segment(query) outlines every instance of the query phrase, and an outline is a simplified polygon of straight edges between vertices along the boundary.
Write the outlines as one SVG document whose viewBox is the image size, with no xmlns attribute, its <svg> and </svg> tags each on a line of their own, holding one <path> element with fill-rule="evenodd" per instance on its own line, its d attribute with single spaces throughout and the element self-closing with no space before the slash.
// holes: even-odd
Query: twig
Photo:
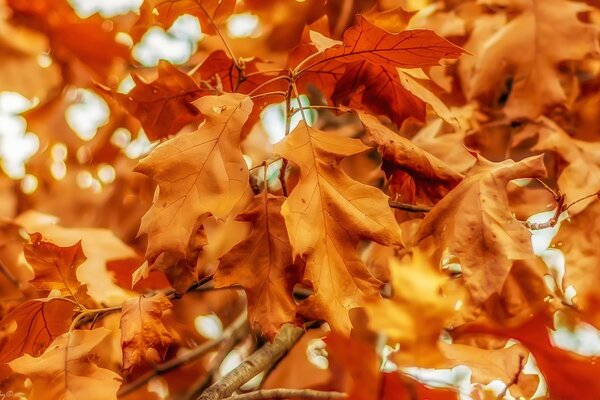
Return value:
<svg viewBox="0 0 600 400">
<path fill-rule="evenodd" d="M 17 288 L 19 288 L 19 281 L 6 266 L 0 259 L 0 272 Z"/>
<path fill-rule="evenodd" d="M 270 365 L 280 359 L 284 354 L 288 352 L 304 333 L 304 329 L 294 325 L 286 324 L 277 335 L 272 343 L 267 343 L 251 355 L 233 370 L 224 376 L 218 381 L 206 390 L 199 398 L 201 400 L 218 400 L 227 398 L 233 394 L 238 388 L 258 374 Z"/>
<path fill-rule="evenodd" d="M 505 387 L 501 393 L 497 396 L 497 399 L 499 400 L 503 399 L 508 391 L 509 387 L 518 383 L 519 377 L 522 372 L 525 365 L 524 361 L 524 356 L 520 354 L 519 359 L 519 367 L 511 381 L 507 383 Z"/>
<path fill-rule="evenodd" d="M 594 193 L 583 197 L 579 199 L 574 201 L 568 205 L 566 207 L 564 211 L 566 211 L 571 207 L 576 204 L 582 201 L 592 197 L 600 196 L 600 191 Z"/>
<path fill-rule="evenodd" d="M 251 97 L 252 100 L 262 97 L 271 96 L 280 96 L 284 97 L 286 96 L 286 92 L 282 91 L 272 91 L 274 92 L 269 92 L 257 94 L 252 96 Z"/>
<path fill-rule="evenodd" d="M 192 399 L 196 397 L 204 391 L 211 384 L 214 377 L 227 355 L 244 339 L 249 330 L 248 324 L 243 324 L 244 329 L 235 332 L 224 341 L 222 343 L 217 353 L 211 361 L 204 376 L 192 384 L 186 395 L 183 396 L 182 399 Z"/>
<path fill-rule="evenodd" d="M 389 206 L 392 208 L 399 209 L 404 211 L 413 212 L 427 212 L 431 211 L 432 207 L 428 206 L 420 205 L 416 205 L 390 200 L 389 201 Z"/>
<path fill-rule="evenodd" d="M 265 389 L 232 396 L 225 400 L 250 400 L 273 399 L 301 398 L 310 399 L 340 399 L 347 398 L 347 394 L 342 392 L 328 391 L 322 391 L 307 389 L 297 389 L 278 388 L 274 389 Z"/>
<path fill-rule="evenodd" d="M 136 390 L 145 384 L 154 377 L 162 375 L 198 358 L 219 346 L 222 342 L 230 340 L 232 337 L 236 337 L 247 331 L 246 316 L 243 312 L 223 333 L 220 338 L 206 342 L 177 357 L 157 365 L 153 370 L 149 371 L 135 380 L 121 387 L 117 396 L 123 396 Z"/>
</svg>

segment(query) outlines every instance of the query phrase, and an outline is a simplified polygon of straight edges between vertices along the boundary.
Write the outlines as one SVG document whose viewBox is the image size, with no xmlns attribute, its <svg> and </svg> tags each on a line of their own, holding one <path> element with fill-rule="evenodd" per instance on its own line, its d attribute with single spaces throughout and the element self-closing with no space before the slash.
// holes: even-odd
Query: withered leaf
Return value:
<svg viewBox="0 0 600 400">
<path fill-rule="evenodd" d="M 388 197 L 381 191 L 353 180 L 343 172 L 340 163 L 345 157 L 363 152 L 368 148 L 358 140 L 337 136 L 332 132 L 322 132 L 301 122 L 286 138 L 275 146 L 276 152 L 300 167 L 300 180 L 281 208 L 284 217 L 295 257 L 301 257 L 307 261 L 304 279 L 312 285 L 314 293 L 300 305 L 301 312 L 314 318 L 327 320 L 336 331 L 349 332 L 351 325 L 348 315 L 349 309 L 362 305 L 366 297 L 377 296 L 379 283 L 370 273 L 358 256 L 355 247 L 360 239 L 369 239 L 385 245 L 400 244 L 399 228 L 387 203 Z"/>
</svg>

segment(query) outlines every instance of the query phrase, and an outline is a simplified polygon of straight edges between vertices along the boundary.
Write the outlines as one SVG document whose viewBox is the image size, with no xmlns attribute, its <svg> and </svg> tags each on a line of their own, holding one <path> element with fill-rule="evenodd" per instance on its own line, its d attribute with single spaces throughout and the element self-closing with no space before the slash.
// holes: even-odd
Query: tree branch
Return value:
<svg viewBox="0 0 600 400">
<path fill-rule="evenodd" d="M 420 205 L 416 205 L 390 200 L 389 201 L 389 206 L 392 208 L 399 209 L 404 211 L 413 212 L 427 212 L 431 211 L 432 207 L 428 206 Z"/>
<path fill-rule="evenodd" d="M 307 389 L 294 389 L 279 388 L 275 389 L 265 389 L 232 396 L 225 400 L 249 400 L 272 399 L 302 398 L 309 399 L 340 399 L 347 398 L 347 394 L 342 392 L 328 391 L 322 391 Z"/>
<path fill-rule="evenodd" d="M 146 373 L 135 380 L 127 384 L 122 386 L 118 393 L 118 396 L 123 396 L 136 390 L 145 384 L 154 377 L 162 375 L 198 358 L 219 346 L 222 342 L 230 340 L 232 337 L 236 337 L 244 336 L 248 330 L 245 311 L 225 330 L 220 338 L 206 342 L 179 356 L 158 365 L 152 370 Z"/>
<path fill-rule="evenodd" d="M 206 390 L 199 398 L 199 400 L 218 400 L 227 398 L 233 394 L 238 388 L 275 362 L 288 352 L 304 333 L 304 329 L 294 325 L 286 324 L 277 335 L 272 343 L 267 343 L 251 355 L 233 370 L 224 376 L 218 381 Z"/>
</svg>

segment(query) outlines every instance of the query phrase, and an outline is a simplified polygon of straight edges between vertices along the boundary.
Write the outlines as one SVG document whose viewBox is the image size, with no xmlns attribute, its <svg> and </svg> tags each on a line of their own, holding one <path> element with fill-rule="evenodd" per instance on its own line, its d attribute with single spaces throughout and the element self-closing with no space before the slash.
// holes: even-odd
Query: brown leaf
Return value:
<svg viewBox="0 0 600 400">
<path fill-rule="evenodd" d="M 177 18 L 184 14 L 192 15 L 198 18 L 203 33 L 213 35 L 217 33 L 218 26 L 228 19 L 234 11 L 236 2 L 235 0 L 147 0 L 147 6 L 152 10 L 156 9 L 157 17 L 163 28 L 168 29 Z"/>
<path fill-rule="evenodd" d="M 208 91 L 208 89 L 203 89 L 189 76 L 175 67 L 167 61 L 161 60 L 158 66 L 158 76 L 153 82 L 146 82 L 140 77 L 134 74 L 132 76 L 136 86 L 127 94 L 114 93 L 113 96 L 133 115 L 139 119 L 150 140 L 154 140 L 170 136 L 179 132 L 182 128 L 191 123 L 202 119 L 200 111 L 191 103 L 201 95 L 202 91 Z"/>
<path fill-rule="evenodd" d="M 508 160 L 498 163 L 491 162 L 477 155 L 477 162 L 461 182 L 427 214 L 416 236 L 417 242 L 433 234 L 441 241 L 441 250 L 445 256 L 457 258 L 461 266 L 466 286 L 475 302 L 482 303 L 493 294 L 500 292 L 510 271 L 512 261 L 534 257 L 531 246 L 529 230 L 510 213 L 506 188 L 510 180 L 522 178 L 544 177 L 546 172 L 541 156 L 532 157 L 516 162 Z"/>
<path fill-rule="evenodd" d="M 41 234 L 35 233 L 31 235 L 31 243 L 25 246 L 24 251 L 25 257 L 28 263 L 33 267 L 35 277 L 28 283 L 37 290 L 59 290 L 62 295 L 73 297 L 76 301 L 80 300 L 82 285 L 78 279 L 76 273 L 77 269 L 86 259 L 81 246 L 81 241 L 69 247 L 61 247 L 49 242 L 43 241 Z"/>
<path fill-rule="evenodd" d="M 126 300 L 123 304 L 121 319 L 121 344 L 123 351 L 123 370 L 125 375 L 131 375 L 135 371 L 161 362 L 167 349 L 174 341 L 173 337 L 162 322 L 162 316 L 164 312 L 170 309 L 172 305 L 168 298 L 161 292 L 151 297 L 140 296 L 135 299 Z"/>
<path fill-rule="evenodd" d="M 302 257 L 307 263 L 304 278 L 313 286 L 314 294 L 302 303 L 300 307 L 303 314 L 314 318 L 327 320 L 336 331 L 349 332 L 351 326 L 347 310 L 361 305 L 365 297 L 377 296 L 379 283 L 371 274 L 357 255 L 355 249 L 360 238 L 369 239 L 385 245 L 400 244 L 399 228 L 387 203 L 388 197 L 379 190 L 352 180 L 341 169 L 340 162 L 346 157 L 365 151 L 367 147 L 357 140 L 337 136 L 332 132 L 322 132 L 301 122 L 286 138 L 275 146 L 275 151 L 300 167 L 300 180 L 282 207 L 282 214 L 286 222 L 295 257 Z"/>
<path fill-rule="evenodd" d="M 0 330 L 14 322 L 18 326 L 1 349 L 0 358 L 0 363 L 9 362 L 25 354 L 29 354 L 33 356 L 39 356 L 55 338 L 66 332 L 69 327 L 74 307 L 72 303 L 61 298 L 31 299 L 19 305 L 0 321 Z"/>
<path fill-rule="evenodd" d="M 400 351 L 392 356 L 394 362 L 401 366 L 410 366 L 433 367 L 439 365 L 443 358 L 438 345 L 439 337 L 454 309 L 454 302 L 451 298 L 443 296 L 441 289 L 446 278 L 431 267 L 421 254 L 416 253 L 411 263 L 407 264 L 402 264 L 395 262 L 391 259 L 390 271 L 392 275 L 393 294 L 391 299 L 382 299 L 370 301 L 365 308 L 369 319 L 369 327 L 375 332 L 384 332 L 389 339 L 391 345 L 400 344 Z"/>
<path fill-rule="evenodd" d="M 158 183 L 159 193 L 154 203 L 142 220 L 140 232 L 148 234 L 147 258 L 153 263 L 163 252 L 174 262 L 185 258 L 189 242 L 199 218 L 205 218 L 209 213 L 218 218 L 225 218 L 249 190 L 248 170 L 240 149 L 240 136 L 242 127 L 252 109 L 252 101 L 246 96 L 238 94 L 227 94 L 220 96 L 206 96 L 198 100 L 195 104 L 205 116 L 206 120 L 197 131 L 183 133 L 159 145 L 146 157 L 139 162 L 136 171 L 145 174 Z"/>
<path fill-rule="evenodd" d="M 320 83 L 320 88 L 337 103 L 348 104 L 355 108 L 362 106 L 375 113 L 384 113 L 399 125 L 408 116 L 424 119 L 424 104 L 410 92 L 402 87 L 396 67 L 409 68 L 438 65 L 442 58 L 457 58 L 462 54 L 463 50 L 428 30 L 409 30 L 394 35 L 372 24 L 364 16 L 359 16 L 356 25 L 348 29 L 344 34 L 343 44 L 330 47 L 321 52 L 308 56 L 311 47 L 301 46 L 291 57 L 292 62 L 296 64 L 295 70 L 301 75 L 300 85 L 304 80 Z"/>
<path fill-rule="evenodd" d="M 463 179 L 462 175 L 451 167 L 434 156 L 385 126 L 375 117 L 363 112 L 357 112 L 358 116 L 366 129 L 365 142 L 370 145 L 377 146 L 382 155 L 383 159 L 389 163 L 392 177 L 399 172 L 405 172 L 414 180 L 419 199 L 427 199 L 434 203 L 441 199 Z M 409 198 L 414 197 L 414 193 L 404 194 Z"/>
<path fill-rule="evenodd" d="M 239 285 L 245 289 L 248 297 L 248 317 L 252 325 L 257 327 L 260 331 L 272 340 L 282 324 L 293 322 L 297 307 L 292 294 L 294 285 L 300 281 L 302 272 L 300 266 L 293 263 L 292 250 L 280 211 L 284 198 L 270 195 L 266 192 L 255 196 L 253 201 L 244 212 L 236 217 L 237 220 L 252 222 L 253 228 L 248 238 L 231 249 L 221 260 L 214 279 L 216 287 Z"/>
<path fill-rule="evenodd" d="M 475 98 L 486 93 L 498 91 L 504 83 L 507 74 L 511 75 L 512 86 L 504 109 L 505 114 L 510 118 L 528 117 L 534 118 L 541 114 L 548 106 L 565 103 L 566 97 L 557 68 L 558 64 L 564 61 L 579 60 L 593 53 L 598 54 L 598 28 L 590 23 L 583 22 L 578 18 L 579 14 L 588 11 L 589 7 L 579 2 L 560 0 L 533 0 L 525 2 L 509 1 L 519 14 L 498 30 L 484 43 L 477 55 L 477 61 L 471 79 L 469 97 Z M 503 3 L 499 1 L 489 1 L 490 4 Z"/>
<path fill-rule="evenodd" d="M 104 400 L 117 399 L 116 394 L 120 384 L 118 375 L 112 371 L 99 367 L 90 361 L 91 352 L 112 332 L 105 328 L 97 328 L 92 330 L 78 330 L 66 333 L 56 338 L 44 353 L 38 357 L 24 355 L 8 364 L 15 373 L 26 375 L 32 382 L 32 389 L 27 398 L 33 400 L 43 400 L 47 399 L 68 400 L 75 398 L 84 398 L 92 400 Z"/>
</svg>

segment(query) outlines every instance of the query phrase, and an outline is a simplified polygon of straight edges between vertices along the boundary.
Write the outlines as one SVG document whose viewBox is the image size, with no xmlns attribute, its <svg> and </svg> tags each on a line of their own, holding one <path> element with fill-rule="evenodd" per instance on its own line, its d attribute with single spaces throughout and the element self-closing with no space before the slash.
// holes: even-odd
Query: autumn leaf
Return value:
<svg viewBox="0 0 600 400">
<path fill-rule="evenodd" d="M 370 300 L 365 307 L 369 320 L 369 328 L 376 332 L 385 332 L 391 345 L 400 344 L 400 351 L 392 355 L 392 359 L 400 366 L 409 366 L 434 367 L 440 364 L 444 359 L 438 345 L 440 335 L 446 323 L 454 308 L 455 300 L 442 294 L 442 287 L 446 278 L 430 266 L 421 254 L 415 253 L 411 263 L 398 263 L 391 260 L 390 264 L 393 292 L 391 299 Z"/>
<path fill-rule="evenodd" d="M 0 329 L 7 327 L 11 323 L 15 322 L 17 326 L 15 330 L 1 349 L 0 358 L 0 363 L 9 362 L 25 354 L 29 354 L 33 356 L 39 356 L 53 340 L 68 330 L 71 321 L 74 305 L 70 302 L 61 298 L 47 298 L 45 299 L 34 299 L 26 301 L 18 306 L 0 321 Z"/>
<path fill-rule="evenodd" d="M 512 261 L 534 257 L 527 228 L 511 214 L 506 191 L 506 187 L 512 179 L 543 177 L 546 173 L 542 156 L 532 157 L 517 162 L 506 160 L 499 163 L 493 163 L 478 155 L 476 163 L 461 182 L 437 204 L 426 216 L 416 235 L 417 242 L 433 234 L 442 242 L 440 250 L 448 257 L 456 257 L 461 267 L 466 287 L 476 303 L 482 303 L 495 293 L 499 293 L 511 269 Z"/>
<path fill-rule="evenodd" d="M 177 133 L 185 126 L 202 118 L 199 110 L 191 104 L 208 88 L 201 88 L 192 78 L 168 62 L 163 60 L 158 64 L 158 76 L 153 82 L 146 82 L 140 77 L 134 74 L 132 76 L 136 86 L 127 94 L 114 93 L 113 96 L 133 115 L 140 120 L 145 131 L 150 139 L 154 140 L 170 136 Z"/>
<path fill-rule="evenodd" d="M 498 30 L 482 44 L 472 76 L 468 95 L 473 98 L 499 90 L 509 73 L 512 83 L 506 104 L 503 109 L 508 118 L 534 118 L 540 115 L 547 107 L 565 102 L 567 98 L 565 91 L 561 85 L 561 79 L 558 69 L 558 64 L 565 61 L 578 60 L 592 54 L 598 54 L 598 28 L 579 19 L 579 15 L 590 10 L 589 6 L 579 2 L 560 0 L 533 0 L 525 2 L 509 1 L 489 1 L 490 4 L 512 5 L 519 14 Z"/>
<path fill-rule="evenodd" d="M 396 68 L 383 65 L 374 65 L 367 61 L 360 61 L 348 65 L 336 84 L 332 97 L 333 102 L 337 104 L 344 104 L 357 109 L 365 108 L 375 114 L 388 115 L 399 127 L 406 118 L 413 117 L 421 120 L 425 120 L 425 104 L 402 86 Z"/>
<path fill-rule="evenodd" d="M 519 340 L 531 353 L 535 357 L 536 363 L 547 383 L 550 398 L 560 400 L 566 400 L 579 397 L 581 393 L 581 388 L 585 386 L 585 394 L 591 398 L 597 397 L 600 393 L 600 383 L 593 379 L 599 372 L 599 367 L 594 357 L 587 357 L 559 348 L 552 344 L 549 332 L 548 317 L 541 313 L 537 313 L 528 318 L 514 321 L 509 325 L 499 326 L 488 323 L 474 324 L 465 327 L 459 334 L 468 333 L 490 334 Z"/>
<path fill-rule="evenodd" d="M 164 294 L 160 292 L 151 297 L 140 296 L 135 299 L 131 299 L 124 302 L 121 317 L 121 343 L 123 351 L 123 370 L 126 375 L 130 375 L 138 368 L 159 363 L 164 357 L 165 352 L 175 340 L 162 321 L 162 314 L 171 308 L 172 304 Z"/>
<path fill-rule="evenodd" d="M 247 96 L 236 94 L 227 94 L 222 96 L 209 96 L 203 97 L 194 103 L 207 119 L 198 131 L 183 133 L 159 145 L 146 157 L 139 162 L 136 171 L 145 174 L 158 183 L 159 193 L 154 203 L 142 220 L 140 232 L 148 234 L 147 258 L 153 263 L 160 254 L 166 253 L 175 260 L 185 258 L 187 246 L 197 220 L 209 214 L 224 219 L 249 189 L 248 178 L 248 170 L 240 149 L 240 135 L 242 127 L 252 109 L 252 102 Z"/>
<path fill-rule="evenodd" d="M 387 202 L 387 196 L 377 189 L 352 180 L 341 169 L 340 162 L 346 157 L 363 152 L 368 148 L 357 140 L 336 136 L 331 132 L 322 132 L 301 122 L 284 140 L 275 146 L 275 151 L 300 167 L 300 180 L 282 207 L 282 214 L 285 220 L 295 257 L 301 257 L 307 261 L 304 279 L 312 285 L 314 293 L 299 306 L 304 315 L 327 320 L 336 331 L 348 332 L 351 326 L 347 310 L 362 305 L 366 297 L 377 296 L 379 283 L 369 272 L 356 253 L 355 247 L 360 239 L 369 239 L 385 245 L 400 244 L 399 229 Z"/>
<path fill-rule="evenodd" d="M 300 282 L 302 271 L 299 265 L 294 264 L 290 242 L 280 210 L 285 198 L 272 196 L 265 191 L 255 196 L 252 202 L 244 212 L 236 217 L 237 220 L 251 222 L 253 228 L 248 238 L 234 247 L 221 259 L 214 279 L 216 287 L 239 285 L 245 289 L 248 299 L 249 321 L 272 340 L 282 324 L 292 322 L 295 316 L 297 307 L 292 294 L 294 285 Z"/>
<path fill-rule="evenodd" d="M 233 12 L 236 4 L 235 0 L 147 0 L 147 6 L 152 10 L 156 10 L 158 20 L 165 29 L 169 28 L 178 17 L 184 14 L 188 14 L 197 17 L 200 23 L 203 34 L 204 33 L 212 35 L 216 34 L 219 25 L 226 21 Z"/>
<path fill-rule="evenodd" d="M 563 159 L 567 164 L 562 170 L 557 180 L 558 187 L 562 193 L 568 194 L 569 203 L 600 191 L 600 145 L 595 142 L 589 142 L 575 139 L 571 137 L 554 122 L 542 116 L 540 123 L 528 127 L 515 136 L 515 140 L 524 140 L 537 134 L 538 139 L 535 145 L 531 147 L 532 151 L 542 152 L 546 151 L 555 153 Z M 596 197 L 591 197 L 569 207 L 569 214 L 575 215 L 582 211 L 594 201 Z"/>
<path fill-rule="evenodd" d="M 429 200 L 435 202 L 441 199 L 463 179 L 462 175 L 430 153 L 420 148 L 409 140 L 401 136 L 382 124 L 377 118 L 364 112 L 357 112 L 359 117 L 366 130 L 364 140 L 368 145 L 376 146 L 381 153 L 384 160 L 389 163 L 392 177 L 400 172 L 405 172 L 414 183 L 416 192 L 420 194 L 417 198 Z M 416 193 L 404 193 L 404 197 L 413 198 Z"/>
<path fill-rule="evenodd" d="M 42 240 L 42 236 L 38 233 L 31 234 L 31 243 L 25 246 L 24 253 L 27 260 L 34 270 L 35 277 L 28 283 L 37 290 L 59 290 L 62 295 L 70 296 L 77 301 L 85 294 L 85 287 L 81 284 L 76 275 L 77 269 L 86 259 L 81 246 L 81 241 L 69 247 L 61 247 Z"/>
<path fill-rule="evenodd" d="M 345 31 L 342 45 L 335 45 L 298 61 L 295 69 L 302 79 L 312 82 L 319 82 L 322 90 L 331 97 L 333 102 L 350 105 L 355 108 L 364 108 L 376 113 L 386 114 L 399 125 L 409 116 L 424 120 L 425 112 L 424 104 L 402 85 L 396 68 L 414 68 L 424 66 L 438 65 L 442 58 L 457 58 L 462 54 L 463 50 L 428 30 L 407 30 L 394 35 L 372 24 L 366 18 L 359 16 L 356 25 Z M 302 46 L 291 59 L 295 61 L 305 56 L 308 50 Z"/>
<path fill-rule="evenodd" d="M 116 399 L 116 394 L 120 384 L 118 375 L 110 370 L 99 367 L 90 361 L 91 352 L 112 332 L 105 328 L 98 328 L 91 330 L 78 330 L 66 333 L 56 338 L 43 354 L 38 357 L 24 355 L 10 362 L 9 366 L 16 373 L 24 375 L 32 381 L 32 388 L 28 398 L 32 400 L 41 400 L 50 398 L 58 400 L 67 400 L 81 397 L 92 400 L 99 400 Z"/>
</svg>

